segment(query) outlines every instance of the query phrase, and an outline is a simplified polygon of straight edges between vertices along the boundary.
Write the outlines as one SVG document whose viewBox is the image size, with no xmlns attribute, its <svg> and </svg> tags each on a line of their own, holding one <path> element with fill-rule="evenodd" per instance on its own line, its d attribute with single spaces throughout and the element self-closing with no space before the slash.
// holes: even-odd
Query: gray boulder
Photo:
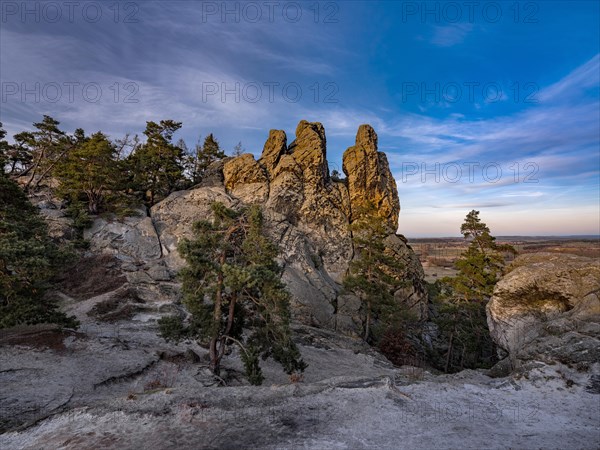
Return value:
<svg viewBox="0 0 600 450">
<path fill-rule="evenodd" d="M 487 307 L 488 323 L 492 337 L 498 346 L 507 352 L 513 367 L 529 360 L 558 361 L 568 364 L 576 364 L 584 367 L 600 360 L 600 264 L 594 259 L 572 255 L 549 253 L 519 255 L 512 265 L 509 273 L 500 280 Z"/>
</svg>

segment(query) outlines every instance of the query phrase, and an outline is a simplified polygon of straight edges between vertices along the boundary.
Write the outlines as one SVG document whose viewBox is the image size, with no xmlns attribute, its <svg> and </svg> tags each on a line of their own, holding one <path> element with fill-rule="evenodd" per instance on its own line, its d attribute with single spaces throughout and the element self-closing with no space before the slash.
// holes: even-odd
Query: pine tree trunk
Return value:
<svg viewBox="0 0 600 450">
<path fill-rule="evenodd" d="M 37 173 L 37 170 L 40 165 L 45 153 L 43 150 L 42 150 L 37 160 L 25 173 L 29 172 L 29 170 L 32 170 L 32 174 L 25 186 L 25 190 L 29 190 L 29 188 L 31 184 L 34 180 Z"/>
<path fill-rule="evenodd" d="M 67 153 L 70 149 L 68 148 L 66 149 L 65 149 L 61 152 L 59 154 L 54 161 L 51 162 L 51 163 L 44 171 L 37 180 L 34 186 L 35 189 L 37 189 L 42 180 L 46 178 L 51 172 L 59 161 L 63 160 L 62 159 Z M 32 180 L 34 175 L 35 177 L 35 172 L 32 178 Z"/>
<path fill-rule="evenodd" d="M 99 203 L 94 197 L 90 197 L 88 203 L 88 210 L 90 214 L 94 215 L 98 214 L 98 208 L 99 210 L 98 203 Z"/>
<path fill-rule="evenodd" d="M 224 335 L 229 335 L 233 325 L 235 308 L 236 303 L 237 299 L 237 293 L 233 293 L 232 296 L 229 306 L 228 320 L 225 332 Z"/>
<path fill-rule="evenodd" d="M 223 355 L 225 343 L 223 339 L 219 339 L 221 328 L 223 284 L 224 280 L 222 271 L 219 271 L 217 279 L 217 284 L 213 314 L 213 320 L 216 326 L 214 334 L 210 344 L 210 356 L 211 360 L 210 365 L 210 369 L 214 374 L 218 376 L 220 372 L 220 361 Z M 219 260 L 221 268 L 225 263 L 226 254 L 222 253 Z M 217 344 L 220 343 L 220 348 L 217 349 Z"/>
<path fill-rule="evenodd" d="M 448 351 L 445 366 L 445 372 L 448 373 L 448 370 L 453 346 L 452 348 L 453 342 L 454 332 L 452 332 L 450 336 L 449 343 Z"/>
<path fill-rule="evenodd" d="M 367 342 L 369 337 L 370 331 L 371 311 L 371 303 L 370 301 L 371 300 L 367 301 L 367 315 L 366 319 L 365 332 L 364 341 Z"/>
<path fill-rule="evenodd" d="M 235 306 L 237 299 L 237 295 L 234 293 L 230 302 L 227 323 L 224 333 L 220 338 L 219 342 L 219 346 L 217 354 L 217 359 L 220 367 L 220 362 L 225 352 L 228 337 L 231 338 L 229 334 L 233 326 Z"/>
<path fill-rule="evenodd" d="M 220 372 L 220 362 L 219 353 L 217 350 L 217 343 L 218 339 L 215 335 L 210 341 L 209 350 L 210 359 L 209 368 L 212 373 L 218 376 Z"/>
</svg>

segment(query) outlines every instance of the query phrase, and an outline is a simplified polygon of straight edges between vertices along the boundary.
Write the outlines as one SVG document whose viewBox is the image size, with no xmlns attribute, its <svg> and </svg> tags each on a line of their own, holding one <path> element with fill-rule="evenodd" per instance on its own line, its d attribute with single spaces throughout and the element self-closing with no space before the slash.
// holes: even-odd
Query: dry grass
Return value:
<svg viewBox="0 0 600 450">
<path fill-rule="evenodd" d="M 600 258 L 600 241 L 588 239 L 563 239 L 524 238 L 520 240 L 503 240 L 498 244 L 511 244 L 521 254 L 546 252 L 568 254 L 593 258 Z M 415 242 L 409 242 L 424 266 L 429 268 L 430 276 L 438 268 L 450 269 L 463 252 L 467 250 L 469 242 L 458 239 L 420 239 Z M 513 259 L 507 255 L 507 261 Z"/>
<path fill-rule="evenodd" d="M 294 384 L 298 383 L 303 382 L 304 379 L 303 374 L 297 373 L 291 373 L 289 377 L 290 382 Z"/>
<path fill-rule="evenodd" d="M 430 266 L 434 266 L 446 268 L 453 268 L 454 266 L 455 259 L 444 258 L 428 257 L 427 262 Z"/>
</svg>

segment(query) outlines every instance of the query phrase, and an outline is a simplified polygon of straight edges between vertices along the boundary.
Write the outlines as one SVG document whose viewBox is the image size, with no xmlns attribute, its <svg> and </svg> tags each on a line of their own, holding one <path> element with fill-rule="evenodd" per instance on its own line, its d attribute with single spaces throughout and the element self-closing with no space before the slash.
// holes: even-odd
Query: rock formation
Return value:
<svg viewBox="0 0 600 450">
<path fill-rule="evenodd" d="M 124 261 L 148 259 L 134 250 L 137 244 L 139 253 L 148 253 L 153 273 L 160 267 L 174 274 L 185 264 L 176 250 L 179 239 L 190 236 L 192 223 L 210 216 L 210 203 L 216 200 L 234 209 L 249 204 L 263 205 L 269 234 L 282 250 L 281 262 L 284 266 L 283 278 L 292 295 L 292 309 L 295 320 L 305 324 L 337 330 L 350 334 L 360 334 L 362 325 L 361 305 L 359 299 L 341 293 L 341 282 L 354 255 L 350 229 L 352 211 L 367 201 L 372 202 L 389 224 L 390 234 L 386 242 L 389 249 L 406 264 L 403 276 L 411 282 L 395 295 L 399 303 L 404 303 L 421 319 L 427 319 L 428 307 L 422 269 L 418 260 L 402 238 L 395 234 L 400 210 L 397 189 L 384 154 L 377 151 L 377 134 L 368 124 L 359 128 L 355 145 L 345 152 L 343 160 L 347 180 L 339 181 L 330 178 L 327 160 L 325 131 L 322 124 L 302 121 L 297 126 L 295 140 L 288 146 L 285 131 L 271 130 L 258 162 L 250 153 L 214 163 L 202 183 L 191 190 L 175 192 L 152 208 L 149 218 L 128 219 L 118 223 L 109 223 L 99 218 L 87 235 L 91 239 L 93 247 L 114 254 Z M 129 273 L 128 278 L 139 280 L 140 276 Z M 147 272 L 147 262 L 139 265 Z"/>
<path fill-rule="evenodd" d="M 373 128 L 369 125 L 361 125 L 356 136 L 356 144 L 345 151 L 343 158 L 343 170 L 347 177 L 351 206 L 355 209 L 367 200 L 372 202 L 382 216 L 388 220 L 391 230 L 396 231 L 398 227 L 398 218 L 400 207 L 396 183 L 389 169 L 389 165 L 385 154 L 377 151 L 377 136 Z"/>
<path fill-rule="evenodd" d="M 501 279 L 495 287 L 494 294 L 487 307 L 488 323 L 492 337 L 499 347 L 508 352 L 513 367 L 527 360 L 558 361 L 568 364 L 586 365 L 600 361 L 600 264 L 592 258 L 551 253 L 523 254 L 513 262 L 510 272 Z"/>
<path fill-rule="evenodd" d="M 0 334 L 0 448 L 8 450 L 27 448 L 273 448 L 290 447 L 313 448 L 377 448 L 436 448 L 455 447 L 596 448 L 598 439 L 598 396 L 600 392 L 599 333 L 600 267 L 593 259 L 554 254 L 525 255 L 516 260 L 510 273 L 499 283 L 487 310 L 493 337 L 517 361 L 536 360 L 509 377 L 492 379 L 479 370 L 437 377 L 420 367 L 395 367 L 362 340 L 348 338 L 325 327 L 352 334 L 361 328 L 359 299 L 341 294 L 339 283 L 354 253 L 348 229 L 354 210 L 365 200 L 373 202 L 395 232 L 400 202 L 384 155 L 377 152 L 377 138 L 371 127 L 361 126 L 356 144 L 344 154 L 345 183 L 329 179 L 323 126 L 301 122 L 294 142 L 288 147 L 285 132 L 272 130 L 258 162 L 250 154 L 213 163 L 199 186 L 187 191 L 176 192 L 146 212 L 125 219 L 98 218 L 84 236 L 90 241 L 89 251 L 54 287 L 64 311 L 82 321 L 79 330 L 61 330 L 45 325 L 15 327 Z M 263 205 L 269 232 L 280 246 L 285 280 L 293 296 L 295 321 L 318 324 L 319 328 L 293 323 L 293 335 L 308 366 L 301 384 L 289 378 L 270 357 L 262 363 L 266 385 L 250 387 L 241 375 L 243 367 L 238 348 L 225 355 L 226 364 L 218 381 L 202 362 L 209 352 L 196 342 L 173 343 L 157 336 L 155 318 L 178 311 L 179 284 L 173 277 L 184 262 L 177 252 L 177 241 L 190 234 L 193 221 L 208 218 L 213 200 L 235 209 L 251 202 Z M 405 277 L 412 283 L 395 293 L 398 301 L 406 304 L 423 319 L 428 315 L 422 268 L 403 237 L 392 232 L 384 241 L 388 250 L 406 263 Z M 54 237 L 68 239 L 70 227 L 57 200 L 40 198 L 35 202 L 53 225 Z"/>
<path fill-rule="evenodd" d="M 236 158 L 231 159 L 225 162 L 223 168 L 223 174 L 225 181 L 225 187 L 233 196 L 242 200 L 247 203 L 263 203 L 268 197 L 268 181 L 265 169 L 257 162 L 251 154 L 244 154 Z"/>
</svg>

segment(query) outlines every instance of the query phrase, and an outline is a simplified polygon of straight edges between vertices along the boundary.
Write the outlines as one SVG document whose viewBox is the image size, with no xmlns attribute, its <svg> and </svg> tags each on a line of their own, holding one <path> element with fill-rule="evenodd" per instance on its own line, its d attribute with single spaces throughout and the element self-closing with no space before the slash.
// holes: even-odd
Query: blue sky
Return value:
<svg viewBox="0 0 600 450">
<path fill-rule="evenodd" d="M 496 235 L 600 234 L 600 62 L 599 3 L 594 1 L 502 2 L 388 2 L 305 2 L 119 2 L 108 2 L 61 2 L 5 2 L 0 5 L 0 78 L 2 82 L 0 118 L 10 135 L 29 127 L 46 113 L 61 121 L 67 132 L 81 126 L 88 132 L 101 130 L 116 138 L 126 133 L 141 133 L 147 120 L 173 119 L 185 123 L 178 135 L 191 145 L 202 135 L 213 132 L 227 151 L 240 140 L 247 151 L 259 155 L 270 128 L 285 129 L 291 142 L 296 124 L 302 119 L 322 122 L 327 130 L 329 167 L 340 169 L 343 151 L 352 144 L 359 124 L 372 123 L 379 135 L 380 150 L 386 152 L 398 184 L 401 205 L 400 232 L 408 236 L 456 236 L 466 212 L 477 209 Z"/>
</svg>

